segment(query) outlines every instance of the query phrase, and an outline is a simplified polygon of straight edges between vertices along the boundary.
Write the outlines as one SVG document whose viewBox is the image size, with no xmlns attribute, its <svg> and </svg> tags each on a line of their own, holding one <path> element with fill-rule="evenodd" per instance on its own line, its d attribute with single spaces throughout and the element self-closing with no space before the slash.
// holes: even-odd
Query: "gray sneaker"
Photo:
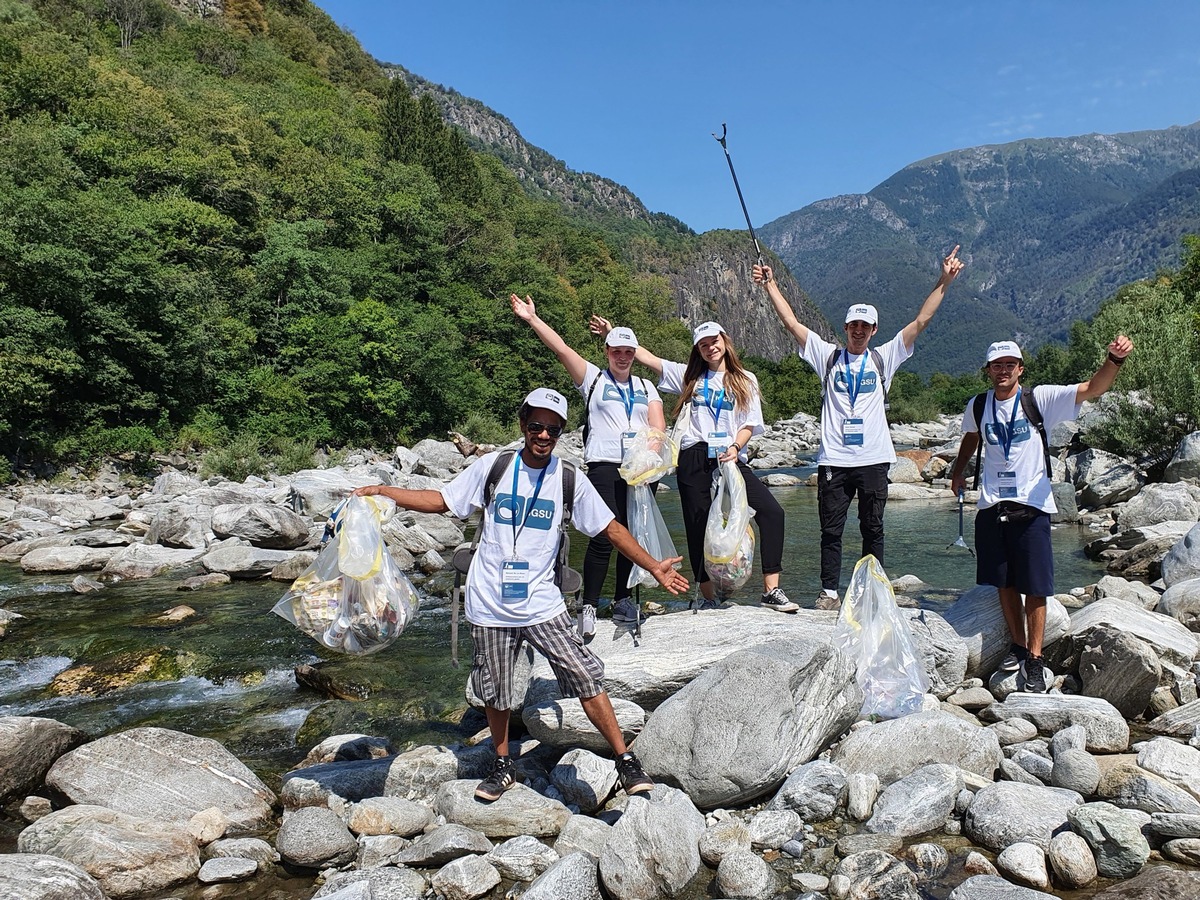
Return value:
<svg viewBox="0 0 1200 900">
<path fill-rule="evenodd" d="M 578 631 L 582 639 L 586 642 L 594 637 L 597 614 L 595 605 L 585 603 L 581 607 L 577 616 L 577 625 Z"/>
<path fill-rule="evenodd" d="M 612 608 L 612 621 L 617 624 L 632 625 L 638 625 L 642 619 L 640 608 L 632 599 L 627 597 L 615 601 Z"/>
<path fill-rule="evenodd" d="M 760 604 L 764 607 L 783 613 L 796 613 L 799 608 L 798 604 L 792 602 L 781 588 L 777 587 L 766 593 L 762 594 Z"/>
<path fill-rule="evenodd" d="M 841 606 L 841 602 L 836 593 L 823 589 L 817 596 L 814 603 L 815 609 L 822 610 L 838 610 Z"/>
</svg>

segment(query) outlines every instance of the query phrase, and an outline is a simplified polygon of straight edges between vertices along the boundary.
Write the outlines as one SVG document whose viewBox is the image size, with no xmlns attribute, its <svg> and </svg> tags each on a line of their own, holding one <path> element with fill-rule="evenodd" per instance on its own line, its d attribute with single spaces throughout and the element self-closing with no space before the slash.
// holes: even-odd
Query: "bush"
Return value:
<svg viewBox="0 0 1200 900">
<path fill-rule="evenodd" d="M 6 457 L 0 457 L 0 485 L 7 484 L 11 482 L 13 478 L 13 472 L 11 463 Z"/>
<path fill-rule="evenodd" d="M 244 433 L 236 436 L 224 447 L 210 451 L 204 456 L 201 467 L 201 474 L 206 477 L 216 474 L 237 482 L 243 481 L 250 475 L 265 476 L 268 471 L 268 460 L 262 455 L 259 440 L 255 435 Z"/>
<path fill-rule="evenodd" d="M 107 457 L 127 454 L 148 455 L 163 450 L 163 443 L 150 427 L 142 425 L 107 427 L 93 424 L 76 435 L 61 440 L 54 445 L 54 455 L 58 458 L 83 463 L 91 462 Z"/>
<path fill-rule="evenodd" d="M 189 424 L 180 428 L 174 444 L 177 448 L 185 451 L 205 449 L 222 446 L 229 441 L 229 433 L 217 414 L 209 409 L 203 408 L 198 411 Z"/>
<path fill-rule="evenodd" d="M 290 440 L 282 438 L 276 438 L 272 443 L 273 454 L 271 461 L 271 468 L 279 474 L 290 474 L 303 469 L 314 468 L 315 444 L 312 440 Z"/>
<path fill-rule="evenodd" d="M 506 428 L 489 412 L 476 410 L 469 413 L 465 420 L 454 426 L 453 430 L 463 435 L 478 444 L 507 444 L 517 436 L 514 428 Z"/>
</svg>

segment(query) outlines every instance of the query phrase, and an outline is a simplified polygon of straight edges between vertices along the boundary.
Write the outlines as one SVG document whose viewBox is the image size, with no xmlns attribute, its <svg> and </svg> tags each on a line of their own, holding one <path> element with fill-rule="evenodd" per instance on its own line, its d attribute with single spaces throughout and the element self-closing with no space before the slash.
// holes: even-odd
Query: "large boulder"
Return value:
<svg viewBox="0 0 1200 900">
<path fill-rule="evenodd" d="M 1082 505 L 1092 508 L 1112 505 L 1130 499 L 1140 490 L 1145 480 L 1144 474 L 1135 466 L 1114 455 L 1098 449 L 1088 449 L 1074 459 L 1074 483 L 1079 493 L 1079 499 Z"/>
<path fill-rule="evenodd" d="M 650 897 L 677 897 L 700 871 L 702 864 L 698 846 L 705 829 L 705 819 L 681 791 L 659 784 L 647 795 L 631 800 L 613 829 L 599 859 L 599 874 L 604 887 L 613 900 L 639 900 Z"/>
<path fill-rule="evenodd" d="M 199 560 L 207 572 L 228 574 L 231 578 L 244 579 L 254 579 L 268 576 L 277 565 L 290 558 L 291 554 L 286 551 L 260 548 L 247 544 L 239 544 L 229 540 L 215 546 Z"/>
<path fill-rule="evenodd" d="M 1101 625 L 1086 630 L 1075 639 L 1079 648 L 1079 673 L 1083 695 L 1102 698 L 1108 701 L 1127 719 L 1136 718 L 1146 709 L 1155 690 L 1159 687 L 1162 671 L 1153 647 L 1131 634 L 1108 625 Z"/>
<path fill-rule="evenodd" d="M 964 787 L 962 775 L 958 767 L 942 764 L 931 764 L 918 769 L 911 774 L 887 786 L 875 802 L 873 814 L 865 825 L 867 832 L 888 834 L 906 838 L 941 829 L 954 810 L 957 797 Z"/>
<path fill-rule="evenodd" d="M 946 763 L 989 779 L 993 777 L 1003 756 L 996 733 L 946 712 L 930 711 L 876 723 L 856 729 L 833 749 L 830 759 L 848 773 L 870 773 L 878 776 L 882 784 L 887 785 L 904 777 L 921 767 L 934 763 Z"/>
<path fill-rule="evenodd" d="M 1067 825 L 1069 813 L 1083 803 L 1083 797 L 1072 791 L 1001 780 L 978 790 L 964 814 L 964 832 L 975 842 L 997 853 L 1013 843 L 1028 842 L 1047 850 L 1052 836 Z"/>
<path fill-rule="evenodd" d="M 472 778 L 445 782 L 437 791 L 435 809 L 447 822 L 463 825 L 490 837 L 508 838 L 523 835 L 538 837 L 552 837 L 557 835 L 571 815 L 571 811 L 560 802 L 541 795 L 523 784 L 517 784 L 492 803 L 484 804 L 475 799 L 474 792 L 478 782 Z"/>
<path fill-rule="evenodd" d="M 992 674 L 1009 648 L 1011 639 L 995 587 L 988 585 L 979 585 L 964 593 L 944 614 L 944 619 L 966 643 L 968 654 L 965 676 L 986 678 Z M 1066 632 L 1070 618 L 1064 606 L 1054 597 L 1048 597 L 1046 603 L 1046 623 L 1043 643 L 1049 647 Z"/>
<path fill-rule="evenodd" d="M 698 806 L 708 808 L 750 801 L 777 788 L 791 770 L 814 757 L 855 720 L 862 704 L 862 693 L 855 681 L 853 664 L 830 645 L 816 640 L 793 639 L 738 651 L 713 666 L 664 703 L 650 717 L 636 745 L 646 771 L 659 780 L 680 786 Z"/>
<path fill-rule="evenodd" d="M 82 868 L 98 882 L 107 896 L 114 898 L 135 897 L 160 891 L 193 878 L 200 869 L 199 849 L 185 825 L 123 813 L 99 806 L 77 805 L 50 813 L 23 830 L 18 839 L 18 850 L 23 853 L 43 853 L 63 858 Z"/>
<path fill-rule="evenodd" d="M 1162 560 L 1162 578 L 1168 588 L 1178 583 L 1200 577 L 1200 523 L 1189 530 L 1187 534 L 1173 545 Z"/>
<path fill-rule="evenodd" d="M 23 900 L 108 900 L 98 883 L 81 867 L 65 859 L 46 854 L 7 853 L 0 855 L 0 896 Z"/>
<path fill-rule="evenodd" d="M 582 852 L 574 852 L 562 857 L 533 881 L 521 896 L 523 900 L 562 900 L 567 897 L 573 900 L 603 900 L 599 885 L 597 862 L 590 856 Z"/>
<path fill-rule="evenodd" d="M 1100 600 L 1076 611 L 1070 618 L 1069 632 L 1075 639 L 1091 628 L 1104 625 L 1136 637 L 1151 647 L 1162 665 L 1178 676 L 1190 670 L 1192 661 L 1200 650 L 1200 637 L 1171 617 L 1147 610 L 1119 600 Z"/>
<path fill-rule="evenodd" d="M 1175 583 L 1164 592 L 1159 600 L 1156 611 L 1162 614 L 1171 616 L 1193 632 L 1200 632 L 1200 577 Z"/>
<path fill-rule="evenodd" d="M 26 574 L 56 574 L 98 570 L 103 568 L 117 550 L 110 547 L 69 546 L 43 547 L 26 553 L 21 559 L 21 570 Z"/>
<path fill-rule="evenodd" d="M 298 548 L 309 540 L 309 528 L 305 519 L 283 506 L 265 503 L 233 504 L 217 506 L 212 510 L 211 525 L 213 533 L 219 538 L 237 537 L 259 547 L 282 550 Z"/>
<path fill-rule="evenodd" d="M 1056 694 L 1038 694 L 1012 693 L 1002 702 L 992 703 L 980 715 L 990 721 L 1002 721 L 1014 718 L 1023 719 L 1034 724 L 1042 734 L 1051 735 L 1072 725 L 1082 725 L 1086 734 L 1086 749 L 1093 752 L 1119 752 L 1127 748 L 1129 743 L 1129 727 L 1117 709 L 1104 699 Z"/>
<path fill-rule="evenodd" d="M 966 879 L 950 893 L 948 900 L 1055 900 L 1054 895 L 1037 890 L 1016 885 L 997 875 L 978 874 Z"/>
<path fill-rule="evenodd" d="M 1129 500 L 1119 514 L 1118 520 L 1122 530 L 1171 521 L 1197 521 L 1200 517 L 1200 488 L 1190 484 L 1180 483 L 1170 484 L 1156 483 L 1147 485 L 1135 496 Z"/>
<path fill-rule="evenodd" d="M 216 806 L 230 822 L 231 833 L 261 832 L 271 821 L 275 795 L 245 766 L 216 741 L 158 727 L 144 727 L 110 735 L 80 747 L 60 757 L 47 774 L 46 783 L 77 804 L 94 804 L 132 815 L 146 816 L 165 822 L 185 823 L 197 813 Z"/>
<path fill-rule="evenodd" d="M 187 501 L 178 501 L 155 506 L 146 536 L 147 542 L 173 548 L 194 549 L 204 549 L 214 540 L 211 523 L 213 506 Z"/>
<path fill-rule="evenodd" d="M 28 494 L 21 498 L 21 506 L 41 510 L 52 516 L 75 522 L 88 522 L 119 518 L 123 517 L 125 510 L 107 498 L 93 499 L 81 494 L 63 494 Z"/>
<path fill-rule="evenodd" d="M 1180 443 L 1165 470 L 1164 480 L 1171 483 L 1186 481 L 1200 483 L 1200 431 L 1187 435 Z"/>
<path fill-rule="evenodd" d="M 110 558 L 104 567 L 102 574 L 125 580 L 147 578 L 166 573 L 174 569 L 189 566 L 198 560 L 204 553 L 204 549 L 174 549 L 150 543 L 131 544 L 116 551 Z"/>
<path fill-rule="evenodd" d="M 609 752 L 610 748 L 606 740 L 587 717 L 578 698 L 565 698 L 524 706 L 522 710 L 522 720 L 530 735 L 541 743 L 561 747 L 580 747 L 598 753 Z M 630 742 L 643 728 L 645 721 L 645 712 L 637 705 L 629 701 L 616 698 L 611 701 L 616 719 L 626 742 Z"/>
<path fill-rule="evenodd" d="M 0 717 L 0 801 L 22 796 L 39 788 L 52 765 L 59 757 L 83 743 L 87 736 L 80 730 L 48 718 L 17 716 Z"/>
<path fill-rule="evenodd" d="M 1141 745 L 1137 759 L 1138 766 L 1159 776 L 1175 784 L 1190 793 L 1193 797 L 1200 798 L 1200 750 L 1190 746 L 1184 745 L 1163 737 L 1159 737 Z"/>
</svg>

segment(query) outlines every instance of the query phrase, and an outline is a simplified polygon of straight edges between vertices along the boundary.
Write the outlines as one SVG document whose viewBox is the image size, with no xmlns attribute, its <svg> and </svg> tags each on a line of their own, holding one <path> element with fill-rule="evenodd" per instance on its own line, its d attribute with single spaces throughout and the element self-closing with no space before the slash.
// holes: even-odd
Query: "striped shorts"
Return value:
<svg viewBox="0 0 1200 900">
<path fill-rule="evenodd" d="M 513 702 L 513 675 L 522 642 L 527 642 L 547 659 L 557 678 L 562 695 L 588 699 L 603 692 L 604 663 L 584 645 L 571 616 L 564 611 L 553 619 L 536 625 L 515 627 L 470 626 L 474 645 L 472 671 L 470 676 L 473 692 L 489 707 L 499 710 L 511 709 Z"/>
</svg>

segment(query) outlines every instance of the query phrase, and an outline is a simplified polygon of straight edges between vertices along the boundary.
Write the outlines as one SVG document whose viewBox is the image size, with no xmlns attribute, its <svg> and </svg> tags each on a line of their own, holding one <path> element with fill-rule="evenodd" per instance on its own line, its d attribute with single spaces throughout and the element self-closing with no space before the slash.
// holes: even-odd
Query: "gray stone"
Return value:
<svg viewBox="0 0 1200 900">
<path fill-rule="evenodd" d="M 383 866 L 390 866 L 400 864 L 400 855 L 413 843 L 408 839 L 393 835 L 359 835 L 358 840 L 359 848 L 354 867 L 362 870 Z"/>
<path fill-rule="evenodd" d="M 1069 818 L 1072 829 L 1086 841 L 1094 853 L 1098 873 L 1106 877 L 1119 878 L 1129 878 L 1136 874 L 1149 858 L 1150 848 L 1137 825 L 1121 810 L 1109 803 L 1095 802 L 1079 806 L 1070 813 Z"/>
<path fill-rule="evenodd" d="M 365 799 L 351 806 L 347 823 L 351 831 L 358 835 L 395 835 L 410 837 L 423 831 L 433 820 L 433 814 L 427 807 L 404 798 L 392 797 L 374 797 Z"/>
<path fill-rule="evenodd" d="M 1200 700 L 1196 700 L 1165 712 L 1146 724 L 1146 729 L 1152 733 L 1188 739 L 1195 735 L 1200 727 Z"/>
<path fill-rule="evenodd" d="M 204 550 L 172 549 L 152 544 L 130 544 L 112 554 L 103 569 L 103 575 L 125 580 L 151 578 L 169 572 L 174 569 L 190 566 L 203 556 Z"/>
<path fill-rule="evenodd" d="M 216 741 L 157 727 L 142 727 L 110 735 L 77 748 L 59 758 L 47 773 L 46 783 L 78 804 L 95 804 L 133 815 L 142 815 L 168 822 L 186 822 L 199 812 L 216 806 L 228 819 L 232 833 L 260 832 L 272 821 L 275 795 L 245 766 Z"/>
<path fill-rule="evenodd" d="M 1057 900 L 1053 895 L 1037 890 L 1012 884 L 998 875 L 976 875 L 963 882 L 950 893 L 948 900 Z"/>
<path fill-rule="evenodd" d="M 395 755 L 395 750 L 388 738 L 380 736 L 372 736 L 356 733 L 329 736 L 314 746 L 296 768 L 300 769 L 321 763 L 350 760 L 377 759 Z"/>
<path fill-rule="evenodd" d="M 1200 650 L 1200 638 L 1173 618 L 1116 600 L 1101 600 L 1075 612 L 1071 619 L 1070 633 L 1075 639 L 1091 628 L 1101 625 L 1108 625 L 1144 641 L 1152 647 L 1161 664 L 1179 675 L 1190 669 L 1192 661 Z"/>
<path fill-rule="evenodd" d="M 1171 521 L 1197 521 L 1200 517 L 1200 491 L 1195 486 L 1176 482 L 1148 484 L 1125 504 L 1118 517 L 1121 530 Z"/>
<path fill-rule="evenodd" d="M 27 575 L 38 574 L 54 574 L 101 570 L 116 552 L 114 548 L 78 546 L 61 546 L 57 547 L 45 547 L 28 552 L 21 559 L 21 571 Z"/>
<path fill-rule="evenodd" d="M 600 881 L 613 900 L 639 900 L 646 897 L 675 896 L 697 875 L 701 866 L 698 843 L 705 829 L 704 818 L 684 793 L 659 783 L 651 793 L 632 799 L 615 825 L 599 861 Z"/>
<path fill-rule="evenodd" d="M 864 821 L 870 817 L 880 789 L 880 778 L 873 773 L 854 773 L 846 776 L 847 792 L 847 814 L 857 821 Z"/>
<path fill-rule="evenodd" d="M 903 846 L 903 839 L 896 835 L 881 833 L 851 833 L 838 838 L 836 845 L 837 856 L 848 857 L 867 851 L 880 851 L 892 854 L 900 852 Z"/>
<path fill-rule="evenodd" d="M 1085 751 L 1068 748 L 1060 751 L 1056 754 L 1050 780 L 1051 786 L 1073 791 L 1085 797 L 1092 796 L 1095 792 L 1100 780 L 1100 770 L 1096 759 Z"/>
<path fill-rule="evenodd" d="M 929 832 L 941 827 L 953 811 L 958 793 L 963 789 L 963 780 L 956 767 L 942 764 L 931 764 L 923 767 L 886 787 L 875 803 L 873 815 L 865 826 L 868 832 L 893 834 L 905 838 Z"/>
<path fill-rule="evenodd" d="M 1145 480 L 1144 474 L 1133 465 L 1112 454 L 1096 449 L 1089 449 L 1075 457 L 1074 482 L 1079 492 L 1079 501 L 1089 508 L 1108 506 L 1130 499 L 1140 490 Z"/>
<path fill-rule="evenodd" d="M 939 711 L 917 713 L 897 719 L 875 723 L 856 729 L 833 749 L 831 759 L 847 773 L 875 773 L 884 785 L 892 783 L 924 765 L 932 763 L 946 763 L 991 779 L 1003 756 L 995 732 L 968 723 L 950 714 Z"/>
<path fill-rule="evenodd" d="M 484 859 L 496 869 L 504 879 L 519 881 L 532 881 L 559 859 L 560 854 L 531 836 L 518 836 L 505 841 L 487 854 Z"/>
<path fill-rule="evenodd" d="M 329 866 L 340 866 L 353 860 L 357 854 L 358 844 L 337 814 L 328 808 L 316 807 L 308 807 L 287 813 L 276 837 L 276 848 L 285 862 L 304 868 L 317 869 Z"/>
<path fill-rule="evenodd" d="M 351 871 L 335 872 L 327 876 L 323 885 L 313 896 L 313 900 L 422 900 L 429 886 L 424 876 L 414 870 L 403 867 L 383 867 L 362 871 Z M 361 890 L 357 897 L 348 893 L 344 897 L 340 892 L 351 891 L 357 887 Z"/>
<path fill-rule="evenodd" d="M 22 795 L 40 787 L 53 763 L 61 756 L 84 742 L 87 737 L 82 731 L 49 718 L 22 716 L 2 716 L 0 720 L 0 800 Z"/>
<path fill-rule="evenodd" d="M 1200 480 L 1200 432 L 1194 432 L 1183 438 L 1165 469 L 1164 480 L 1173 483 L 1188 480 L 1195 482 Z"/>
<path fill-rule="evenodd" d="M 223 573 L 235 579 L 254 579 L 268 576 L 275 566 L 290 558 L 290 554 L 285 551 L 260 548 L 247 544 L 224 543 L 215 547 L 199 559 L 201 564 L 208 572 Z"/>
<path fill-rule="evenodd" d="M 501 876 L 497 869 L 483 858 L 475 856 L 466 856 L 452 861 L 441 868 L 432 878 L 432 885 L 438 896 L 450 900 L 473 900 L 484 895 L 501 882 Z"/>
<path fill-rule="evenodd" d="M 974 842 L 997 852 L 1017 841 L 1025 841 L 1046 849 L 1052 835 L 1066 824 L 1068 813 L 1082 803 L 1082 798 L 1072 791 L 1007 782 L 998 782 L 979 789 L 964 817 L 964 831 Z"/>
<path fill-rule="evenodd" d="M 1152 812 L 1149 830 L 1158 837 L 1167 839 L 1182 838 L 1200 838 L 1200 814 L 1166 813 Z"/>
<path fill-rule="evenodd" d="M 1047 870 L 1046 856 L 1042 847 L 1026 842 L 1017 842 L 1005 848 L 997 857 L 997 865 L 1000 871 L 1015 881 L 1036 889 L 1044 889 L 1050 886 L 1049 874 Z"/>
<path fill-rule="evenodd" d="M 918 876 L 922 881 L 926 881 L 941 877 L 949 866 L 949 852 L 939 844 L 928 842 L 909 845 L 904 852 L 906 858 L 915 869 Z"/>
<path fill-rule="evenodd" d="M 716 867 L 724 856 L 730 853 L 740 851 L 749 851 L 753 848 L 750 830 L 741 820 L 732 819 L 715 823 L 707 828 L 699 840 L 698 847 L 702 860 L 709 866 Z"/>
<path fill-rule="evenodd" d="M 847 795 L 847 775 L 839 766 L 822 760 L 814 760 L 799 767 L 789 775 L 780 788 L 767 805 L 767 809 L 774 810 L 790 809 L 798 813 L 804 821 L 817 822 L 831 818 L 838 808 L 845 803 Z"/>
<path fill-rule="evenodd" d="M 594 753 L 611 753 L 608 743 L 586 716 L 578 698 L 565 698 L 525 706 L 522 712 L 522 720 L 530 735 L 540 742 L 558 747 L 581 747 Z M 611 701 L 619 725 L 627 743 L 641 732 L 645 723 L 645 712 L 637 704 L 617 698 Z"/>
<path fill-rule="evenodd" d="M 81 867 L 69 861 L 55 856 L 43 854 L 7 853 L 0 855 L 0 896 L 22 900 L 108 900 L 99 884 Z"/>
<path fill-rule="evenodd" d="M 1113 575 L 1105 575 L 1097 583 L 1093 591 L 1093 600 L 1112 599 L 1130 603 L 1141 608 L 1152 610 L 1158 605 L 1160 594 L 1148 585 L 1142 582 L 1129 580 Z"/>
<path fill-rule="evenodd" d="M 481 804 L 473 795 L 478 782 L 473 779 L 460 779 L 444 783 L 437 790 L 435 808 L 449 822 L 464 825 L 490 837 L 511 837 L 521 835 L 540 837 L 552 837 L 557 835 L 571 814 L 564 804 L 541 795 L 523 784 L 518 784 L 504 793 L 499 799 L 489 804 Z"/>
<path fill-rule="evenodd" d="M 1176 900 L 1180 898 L 1200 896 L 1200 873 L 1184 871 L 1174 867 L 1152 866 L 1144 869 L 1131 879 L 1114 885 L 1094 895 L 1092 900 Z"/>
<path fill-rule="evenodd" d="M 1165 858 L 1191 866 L 1200 866 L 1200 839 L 1193 838 L 1189 839 L 1182 838 L 1171 840 L 1165 843 L 1160 850 Z"/>
<path fill-rule="evenodd" d="M 205 847 L 205 854 L 210 858 L 236 858 L 252 860 L 264 867 L 280 861 L 280 854 L 266 841 L 259 838 L 227 838 L 212 842 Z"/>
<path fill-rule="evenodd" d="M 994 672 L 1009 648 L 1011 640 L 996 588 L 988 585 L 978 585 L 963 593 L 944 614 L 944 619 L 964 641 L 968 653 L 965 677 L 988 677 Z M 1057 598 L 1049 597 L 1046 604 L 1046 623 L 1043 643 L 1049 647 L 1065 633 L 1069 622 L 1067 610 Z"/>
<path fill-rule="evenodd" d="M 398 855 L 398 859 L 401 864 L 426 868 L 438 867 L 466 855 L 491 853 L 495 845 L 479 830 L 452 823 L 438 827 L 414 840 L 412 844 Z"/>
<path fill-rule="evenodd" d="M 1190 529 L 1187 534 L 1172 546 L 1162 560 L 1162 578 L 1168 588 L 1184 581 L 1200 577 L 1200 523 Z"/>
<path fill-rule="evenodd" d="M 1159 737 L 1148 742 L 1138 751 L 1137 762 L 1139 767 L 1155 774 L 1184 789 L 1194 797 L 1200 798 L 1200 750 L 1176 742 L 1164 737 Z"/>
<path fill-rule="evenodd" d="M 751 852 L 743 851 L 735 851 L 724 856 L 718 866 L 716 884 L 722 896 L 730 898 L 746 898 L 746 900 L 770 900 L 781 886 L 779 878 L 768 863 L 761 857 Z"/>
<path fill-rule="evenodd" d="M 1083 695 L 1106 699 L 1127 719 L 1137 718 L 1149 704 L 1153 693 L 1159 686 L 1163 671 L 1152 646 L 1131 634 L 1108 625 L 1101 625 L 1087 630 L 1078 636 L 1076 646 L 1080 646 L 1079 669 Z"/>
<path fill-rule="evenodd" d="M 834 896 L 833 879 L 840 877 L 848 880 L 848 890 L 844 896 L 857 898 L 886 897 L 890 900 L 919 900 L 920 895 L 916 887 L 916 876 L 905 864 L 891 854 L 878 850 L 869 850 L 846 857 L 840 861 L 831 879 L 830 892 Z"/>
<path fill-rule="evenodd" d="M 1044 782 L 1010 759 L 1005 758 L 1000 764 L 1000 773 L 1004 780 L 1032 786 L 1042 786 Z"/>
<path fill-rule="evenodd" d="M 968 875 L 986 875 L 997 876 L 999 873 L 993 864 L 984 856 L 976 850 L 969 850 L 963 863 L 963 871 Z"/>
<path fill-rule="evenodd" d="M 988 726 L 987 729 L 995 734 L 1001 747 L 1005 747 L 1032 739 L 1037 736 L 1038 732 L 1037 726 L 1027 720 L 1019 718 L 1008 718 Z"/>
<path fill-rule="evenodd" d="M 599 809 L 611 794 L 617 783 L 615 764 L 612 760 L 602 758 L 586 749 L 574 749 L 564 754 L 551 772 L 550 779 L 560 792 L 565 803 L 578 807 L 581 812 L 592 813 Z"/>
<path fill-rule="evenodd" d="M 772 810 L 768 809 L 755 814 L 747 825 L 752 845 L 755 849 L 779 849 L 801 830 L 804 824 L 799 814 L 789 809 Z"/>
<path fill-rule="evenodd" d="M 210 573 L 210 574 L 194 576 L 185 579 L 176 586 L 176 590 L 183 590 L 194 591 L 223 585 L 231 583 L 230 577 L 222 573 Z"/>
<path fill-rule="evenodd" d="M 596 862 L 585 853 L 572 853 L 561 858 L 531 884 L 522 895 L 522 900 L 563 900 L 567 898 L 574 900 L 604 900 L 600 890 Z"/>
<path fill-rule="evenodd" d="M 183 500 L 154 506 L 146 535 L 146 541 L 150 544 L 171 548 L 194 550 L 204 550 L 214 539 L 211 524 L 213 506 Z"/>
<path fill-rule="evenodd" d="M 248 880 L 257 873 L 258 865 L 255 861 L 247 859 L 231 857 L 210 859 L 202 864 L 196 878 L 203 884 L 211 884 L 237 882 Z"/>
<path fill-rule="evenodd" d="M 36 796 L 26 797 L 19 806 L 19 815 L 26 823 L 31 823 L 49 814 L 53 809 L 51 802 L 47 798 Z"/>
<path fill-rule="evenodd" d="M 308 521 L 285 507 L 267 503 L 218 505 L 213 509 L 211 515 L 211 527 L 215 536 L 222 539 L 232 537 L 243 539 L 255 546 L 282 550 L 298 548 L 309 541 Z"/>
<path fill-rule="evenodd" d="M 1044 783 L 1049 782 L 1051 777 L 1053 763 L 1044 756 L 1023 748 L 1018 748 L 1011 757 L 1012 761 L 1035 778 Z"/>
<path fill-rule="evenodd" d="M 587 855 L 593 860 L 598 860 L 611 832 L 611 826 L 604 822 L 584 815 L 572 815 L 564 825 L 554 843 L 553 848 L 560 858 L 573 853 L 582 853 Z"/>
<path fill-rule="evenodd" d="M 1164 779 L 1133 764 L 1123 763 L 1112 767 L 1103 773 L 1096 791 L 1097 796 L 1121 807 L 1141 810 L 1148 813 L 1169 812 L 1200 814 L 1200 802 L 1188 792 Z"/>
<path fill-rule="evenodd" d="M 1166 590 L 1162 595 L 1156 608 L 1157 612 L 1174 618 L 1193 632 L 1200 632 L 1200 577 L 1177 582 Z"/>
<path fill-rule="evenodd" d="M 1083 726 L 1072 725 L 1055 732 L 1051 738 L 1049 746 L 1052 758 L 1056 759 L 1060 753 L 1066 750 L 1085 750 L 1087 742 L 1087 732 Z"/>
<path fill-rule="evenodd" d="M 1091 751 L 1118 752 L 1125 749 L 1130 741 L 1128 725 L 1115 707 L 1103 699 L 1055 694 L 1043 695 L 1016 693 L 1007 697 L 1003 703 L 993 704 L 982 713 L 985 718 L 997 720 L 1020 718 L 1032 722 L 1041 733 L 1052 734 L 1070 725 L 1081 724 L 1087 732 L 1087 749 Z"/>
<path fill-rule="evenodd" d="M 1097 876 L 1096 862 L 1091 849 L 1086 840 L 1072 831 L 1065 831 L 1053 836 L 1046 852 L 1046 857 L 1055 880 L 1059 885 L 1071 889 L 1082 887 L 1092 882 Z"/>
<path fill-rule="evenodd" d="M 1051 524 L 1074 523 L 1079 522 L 1080 516 L 1075 492 L 1070 484 L 1056 481 L 1050 486 L 1057 510 L 1051 514 Z"/>
<path fill-rule="evenodd" d="M 116 898 L 131 897 L 155 892 L 192 879 L 200 868 L 199 852 L 195 841 L 184 827 L 166 822 L 129 815 L 99 806 L 75 805 L 52 813 L 27 827 L 18 837 L 17 848 L 20 853 L 46 854 L 61 857 L 83 869 L 97 881 L 106 895 Z"/>
<path fill-rule="evenodd" d="M 987 688 L 981 686 L 961 691 L 951 696 L 946 700 L 950 704 L 971 711 L 976 711 L 984 708 L 992 703 L 996 699 Z"/>
<path fill-rule="evenodd" d="M 853 664 L 829 645 L 812 640 L 796 639 L 733 652 L 662 704 L 651 716 L 637 743 L 638 755 L 649 775 L 678 784 L 699 805 L 706 808 L 747 802 L 779 787 L 789 771 L 812 758 L 853 722 L 862 703 L 862 693 L 854 679 Z"/>
</svg>

